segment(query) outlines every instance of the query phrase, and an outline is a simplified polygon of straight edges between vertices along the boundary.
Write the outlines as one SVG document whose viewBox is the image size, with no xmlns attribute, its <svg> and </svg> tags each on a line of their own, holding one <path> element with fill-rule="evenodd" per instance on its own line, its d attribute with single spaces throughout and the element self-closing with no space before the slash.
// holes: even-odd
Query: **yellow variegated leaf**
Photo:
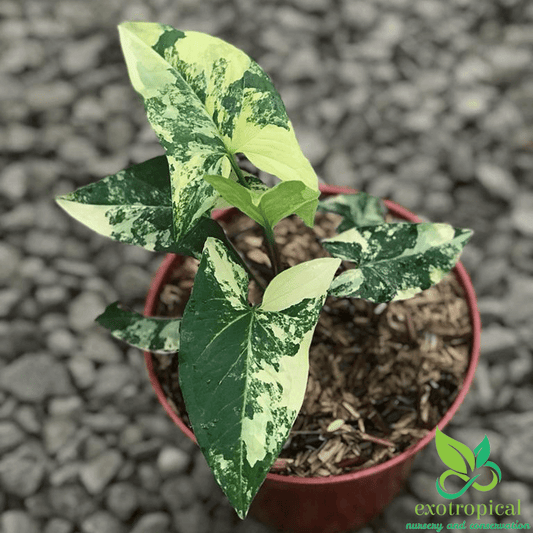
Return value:
<svg viewBox="0 0 533 533">
<path fill-rule="evenodd" d="M 121 42 L 131 81 L 144 100 L 148 118 L 166 151 L 171 173 L 175 233 L 177 238 L 188 231 L 200 216 L 213 207 L 218 194 L 202 177 L 207 174 L 230 176 L 234 153 L 243 153 L 259 168 L 284 180 L 300 180 L 313 190 L 318 190 L 317 178 L 310 164 L 301 151 L 281 99 L 264 71 L 243 52 L 218 38 L 197 32 L 183 32 L 166 25 L 142 22 L 126 22 L 119 26 Z"/>
</svg>

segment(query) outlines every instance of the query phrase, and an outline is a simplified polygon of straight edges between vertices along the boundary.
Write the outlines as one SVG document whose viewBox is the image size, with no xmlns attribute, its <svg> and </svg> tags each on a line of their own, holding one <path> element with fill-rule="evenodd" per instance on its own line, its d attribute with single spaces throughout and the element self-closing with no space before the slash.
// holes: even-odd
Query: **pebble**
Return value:
<svg viewBox="0 0 533 533">
<path fill-rule="evenodd" d="M 108 450 L 86 464 L 80 471 L 80 479 L 83 484 L 89 493 L 94 495 L 100 493 L 110 482 L 115 476 L 122 465 L 123 461 L 122 455 L 116 450 Z"/>
<path fill-rule="evenodd" d="M 121 362 L 123 357 L 121 351 L 111 338 L 109 332 L 101 327 L 100 331 L 89 332 L 82 337 L 81 344 L 80 355 L 98 363 L 111 364 Z M 95 315 L 92 319 L 91 324 L 96 316 L 102 314 L 105 309 L 105 305 L 99 306 L 102 302 L 100 299 L 98 304 L 99 310 L 96 311 L 96 300 L 93 302 Z M 81 312 L 81 303 L 79 307 Z"/>
<path fill-rule="evenodd" d="M 58 396 L 71 394 L 73 389 L 66 369 L 52 357 L 47 354 L 26 354 L 4 368 L 0 377 L 0 388 L 9 392 L 22 401 L 41 402 L 50 396 Z"/>
<path fill-rule="evenodd" d="M 0 178 L 0 196 L 3 196 L 10 201 L 14 203 L 18 202 L 27 194 L 28 184 L 27 173 L 24 164 L 20 163 L 13 163 L 10 165 L 5 167 Z"/>
<path fill-rule="evenodd" d="M 89 496 L 85 490 L 78 484 L 68 484 L 51 488 L 48 491 L 49 508 L 58 516 L 73 522 L 78 523 L 92 513 L 96 511 L 97 507 L 93 497 Z"/>
<path fill-rule="evenodd" d="M 96 372 L 95 384 L 90 388 L 89 393 L 90 397 L 95 398 L 103 398 L 119 394 L 126 386 L 134 381 L 135 377 L 133 371 L 129 366 L 122 364 L 106 364 L 99 368 Z"/>
<path fill-rule="evenodd" d="M 59 255 L 62 248 L 61 236 L 39 230 L 31 230 L 27 235 L 24 244 L 25 251 L 30 255 L 40 256 L 46 258 L 50 258 Z"/>
<path fill-rule="evenodd" d="M 81 389 L 86 389 L 90 387 L 95 383 L 96 375 L 95 362 L 82 355 L 70 357 L 67 365 L 73 380 L 76 386 Z"/>
<path fill-rule="evenodd" d="M 511 218 L 514 228 L 523 234 L 529 237 L 533 237 L 533 193 L 522 193 L 514 200 Z"/>
<path fill-rule="evenodd" d="M 61 65 L 64 71 L 69 75 L 75 75 L 85 71 L 94 69 L 97 65 L 99 55 L 104 49 L 108 45 L 108 41 L 105 35 L 98 34 L 81 40 L 72 42 L 69 46 L 64 48 L 60 58 Z"/>
<path fill-rule="evenodd" d="M 0 290 L 0 318 L 5 317 L 10 315 L 20 301 L 22 297 L 22 292 L 15 288 Z"/>
<path fill-rule="evenodd" d="M 402 495 L 393 500 L 393 502 L 384 510 L 384 518 L 392 533 L 399 533 L 405 531 L 405 524 L 409 522 L 417 522 L 421 520 L 415 513 L 416 505 L 420 503 L 418 499 L 408 495 Z"/>
<path fill-rule="evenodd" d="M 81 531 L 84 533 L 124 533 L 126 530 L 125 526 L 115 517 L 107 511 L 98 511 L 91 515 L 84 520 L 81 525 Z"/>
<path fill-rule="evenodd" d="M 47 452 L 51 455 L 56 454 L 76 432 L 77 427 L 76 423 L 69 418 L 56 416 L 49 418 L 44 422 L 43 431 L 44 444 Z"/>
<path fill-rule="evenodd" d="M 0 462 L 0 484 L 6 492 L 22 498 L 32 495 L 38 490 L 45 475 L 46 467 L 46 457 L 44 451 L 38 443 L 32 441 L 22 444 L 12 452 L 4 454 Z"/>
<path fill-rule="evenodd" d="M 18 510 L 11 510 L 5 512 L 1 515 L 2 533 L 39 533 L 38 523 L 26 512 Z"/>
<path fill-rule="evenodd" d="M 161 533 L 168 529 L 171 523 L 170 517 L 165 512 L 159 512 L 155 513 L 149 513 L 141 517 L 134 525 L 130 533 Z M 182 531 L 199 531 L 196 529 L 185 529 Z"/>
<path fill-rule="evenodd" d="M 57 329 L 49 334 L 46 339 L 46 345 L 52 354 L 60 356 L 73 354 L 77 346 L 77 340 L 69 330 L 65 329 Z"/>
<path fill-rule="evenodd" d="M 529 427 L 524 427 L 518 432 L 512 435 L 507 444 L 505 452 L 502 456 L 502 461 L 505 467 L 519 480 L 530 483 L 533 482 L 533 451 L 531 447 L 531 443 L 533 438 L 533 428 Z"/>
<path fill-rule="evenodd" d="M 94 431 L 100 433 L 117 433 L 121 432 L 128 422 L 128 418 L 123 414 L 115 412 L 112 410 L 108 410 L 100 413 L 87 413 L 83 416 L 82 423 Z"/>
<path fill-rule="evenodd" d="M 40 112 L 47 111 L 70 105 L 74 100 L 76 96 L 74 87 L 67 82 L 58 80 L 50 83 L 34 85 L 28 89 L 26 96 L 26 100 L 28 104 L 33 111 Z"/>
<path fill-rule="evenodd" d="M 130 483 L 123 482 L 121 483 L 115 483 L 109 487 L 106 498 L 106 504 L 110 511 L 120 519 L 126 521 L 130 519 L 137 509 L 139 504 L 138 496 L 136 487 Z"/>
<path fill-rule="evenodd" d="M 44 533 L 73 533 L 74 529 L 74 525 L 68 521 L 64 519 L 60 518 L 51 518 L 47 523 L 44 530 Z"/>
<path fill-rule="evenodd" d="M 151 281 L 151 274 L 144 269 L 136 265 L 123 265 L 118 270 L 114 277 L 113 284 L 119 295 L 119 299 L 129 300 L 137 298 L 145 298 L 147 292 Z"/>
<path fill-rule="evenodd" d="M 57 306 L 64 303 L 69 300 L 69 296 L 68 291 L 66 287 L 60 285 L 58 286 L 52 286 L 42 287 L 38 289 L 35 293 L 35 298 L 41 309 L 45 309 Z"/>
<path fill-rule="evenodd" d="M 481 333 L 481 355 L 491 362 L 505 361 L 514 356 L 518 341 L 518 336 L 513 330 L 497 324 L 494 324 L 483 329 Z"/>
<path fill-rule="evenodd" d="M 189 454 L 178 448 L 170 447 L 164 447 L 160 452 L 157 461 L 157 465 L 160 472 L 163 477 L 167 477 L 171 475 L 183 473 L 188 467 L 190 460 Z"/>
<path fill-rule="evenodd" d="M 518 186 L 513 176 L 506 170 L 501 167 L 491 163 L 484 162 L 479 164 L 476 170 L 477 178 L 487 191 L 497 198 L 500 198 L 509 201 L 513 200 L 516 196 Z"/>
<path fill-rule="evenodd" d="M 161 494 L 169 508 L 173 511 L 180 511 L 192 505 L 196 499 L 195 492 L 191 486 L 191 479 L 180 476 L 171 478 L 163 482 L 161 486 Z"/>
<path fill-rule="evenodd" d="M 4 421 L 0 421 L 0 455 L 16 447 L 24 441 L 26 437 L 24 433 L 17 425 L 10 421 L 6 420 Z"/>
<path fill-rule="evenodd" d="M 68 318 L 70 327 L 75 331 L 82 332 L 89 329 L 94 326 L 94 321 L 97 316 L 103 313 L 106 306 L 102 296 L 94 292 L 83 292 L 71 301 L 68 308 Z"/>
<path fill-rule="evenodd" d="M 530 277 L 521 275 L 517 273 L 508 277 L 509 290 L 505 299 L 505 311 L 504 320 L 510 326 L 516 326 L 522 323 L 528 323 L 533 315 L 533 281 Z"/>
<path fill-rule="evenodd" d="M 498 486 L 498 494 L 499 498 L 503 501 L 510 502 L 521 500 L 521 502 L 529 502 L 531 497 L 531 491 L 527 484 L 517 481 L 502 481 Z"/>
</svg>

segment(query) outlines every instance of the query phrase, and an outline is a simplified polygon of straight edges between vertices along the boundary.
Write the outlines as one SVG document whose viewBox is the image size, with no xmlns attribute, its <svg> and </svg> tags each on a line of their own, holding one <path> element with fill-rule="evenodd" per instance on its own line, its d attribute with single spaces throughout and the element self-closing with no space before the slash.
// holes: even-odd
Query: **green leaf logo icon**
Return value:
<svg viewBox="0 0 533 533">
<path fill-rule="evenodd" d="M 446 499 L 454 499 L 464 494 L 469 487 L 473 486 L 476 490 L 485 492 L 493 489 L 501 479 L 501 469 L 493 462 L 488 460 L 490 455 L 490 444 L 487 436 L 485 435 L 481 443 L 475 448 L 473 452 L 464 444 L 446 435 L 437 427 L 436 430 L 436 449 L 443 463 L 449 467 L 436 481 L 436 487 L 439 494 Z M 444 485 L 446 479 L 451 476 L 458 477 L 466 483 L 457 493 L 450 493 L 445 490 Z M 483 468 L 489 468 L 492 473 L 492 481 L 487 485 L 480 485 L 476 481 L 480 474 L 473 475 L 475 470 Z"/>
<path fill-rule="evenodd" d="M 467 474 L 475 469 L 476 466 L 474 453 L 464 444 L 446 435 L 437 428 L 436 433 L 436 448 L 440 458 L 448 467 L 457 472 L 463 474 Z"/>
</svg>

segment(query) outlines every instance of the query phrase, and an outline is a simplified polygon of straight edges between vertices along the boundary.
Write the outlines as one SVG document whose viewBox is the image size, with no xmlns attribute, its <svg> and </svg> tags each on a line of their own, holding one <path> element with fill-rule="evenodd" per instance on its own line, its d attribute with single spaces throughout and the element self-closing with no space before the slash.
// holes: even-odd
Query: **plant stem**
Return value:
<svg viewBox="0 0 533 533">
<path fill-rule="evenodd" d="M 279 251 L 276 243 L 273 228 L 269 226 L 263 228 L 267 250 L 271 261 L 274 277 L 281 271 L 281 263 Z"/>
<path fill-rule="evenodd" d="M 249 189 L 248 183 L 246 181 L 242 172 L 242 171 L 238 165 L 236 160 L 234 156 L 231 154 L 229 154 L 229 157 L 231 165 L 234 171 L 237 176 L 239 183 L 243 186 Z"/>
<path fill-rule="evenodd" d="M 279 251 L 274 237 L 273 228 L 263 228 L 267 249 L 271 262 L 274 275 L 275 277 L 281 270 L 281 263 Z M 250 188 L 234 156 L 229 154 L 230 163 L 241 185 L 249 189 Z M 260 287 L 264 288 L 257 280 L 247 265 L 246 264 L 246 269 Z"/>
</svg>

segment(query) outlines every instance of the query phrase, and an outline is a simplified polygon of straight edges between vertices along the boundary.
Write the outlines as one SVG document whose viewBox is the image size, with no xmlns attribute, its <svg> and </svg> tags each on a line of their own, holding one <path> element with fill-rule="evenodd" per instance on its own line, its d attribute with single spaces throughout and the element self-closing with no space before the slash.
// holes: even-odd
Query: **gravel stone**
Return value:
<svg viewBox="0 0 533 533">
<path fill-rule="evenodd" d="M 169 528 L 171 521 L 170 517 L 165 513 L 160 512 L 156 513 L 150 513 L 143 516 L 136 522 L 130 533 L 162 533 Z M 196 529 L 182 530 L 185 531 L 199 531 Z"/>
<path fill-rule="evenodd" d="M 53 331 L 47 336 L 46 345 L 52 354 L 60 356 L 72 354 L 75 350 L 77 345 L 77 340 L 69 330 L 65 329 L 58 329 Z"/>
<path fill-rule="evenodd" d="M 511 436 L 501 460 L 506 468 L 510 470 L 515 477 L 522 481 L 531 483 L 533 480 L 533 451 L 530 445 L 533 438 L 533 428 L 529 427 L 525 427 L 519 432 Z"/>
<path fill-rule="evenodd" d="M 26 101 L 32 110 L 38 112 L 46 111 L 70 105 L 74 101 L 76 94 L 73 86 L 64 81 L 55 81 L 51 83 L 36 85 L 29 88 L 26 95 Z"/>
<path fill-rule="evenodd" d="M 75 527 L 70 522 L 64 519 L 58 518 L 53 518 L 48 521 L 44 529 L 44 533 L 73 533 Z"/>
<path fill-rule="evenodd" d="M 506 360 L 510 357 L 514 356 L 518 343 L 518 335 L 511 329 L 495 324 L 483 329 L 481 335 L 481 352 L 486 359 L 491 362 L 496 362 L 500 360 Z"/>
<path fill-rule="evenodd" d="M 197 503 L 190 507 L 173 513 L 173 526 L 179 531 L 194 531 L 198 533 L 209 533 L 211 529 L 211 524 L 208 516 L 205 512 L 202 505 Z"/>
<path fill-rule="evenodd" d="M 64 367 L 50 356 L 46 354 L 29 354 L 23 356 L 4 368 L 0 377 L 0 388 L 9 392 L 22 401 L 41 402 L 50 396 L 58 396 L 72 394 L 73 390 L 69 377 Z"/>
<path fill-rule="evenodd" d="M 530 502 L 531 493 L 530 488 L 524 483 L 516 481 L 502 481 L 498 486 L 498 495 L 501 500 L 505 502 L 511 502 L 519 500 L 522 502 Z"/>
<path fill-rule="evenodd" d="M 0 421 L 0 455 L 16 447 L 24 441 L 25 435 L 23 431 L 16 425 L 12 422 L 6 420 L 4 421 Z"/>
<path fill-rule="evenodd" d="M 45 474 L 46 466 L 46 457 L 40 445 L 34 442 L 28 442 L 20 445 L 17 449 L 12 452 L 5 454 L 0 461 L 0 486 L 7 492 L 19 497 L 27 497 L 35 493 L 41 484 Z"/>
<path fill-rule="evenodd" d="M 509 201 L 515 198 L 517 191 L 517 183 L 511 174 L 499 166 L 489 163 L 480 163 L 477 168 L 477 178 L 485 188 L 487 190 L 496 197 Z"/>
<path fill-rule="evenodd" d="M 11 289 L 0 290 L 0 318 L 2 318 L 10 315 L 13 310 L 22 298 L 22 292 L 17 289 L 13 288 Z"/>
<path fill-rule="evenodd" d="M 95 382 L 94 386 L 90 389 L 89 393 L 92 398 L 103 398 L 119 394 L 126 386 L 134 381 L 135 377 L 132 369 L 128 366 L 121 364 L 106 364 L 97 370 Z"/>
<path fill-rule="evenodd" d="M 20 251 L 16 248 L 6 243 L 0 243 L 0 283 L 4 283 L 10 280 L 12 275 L 18 271 L 22 257 Z"/>
<path fill-rule="evenodd" d="M 28 182 L 26 169 L 23 163 L 13 163 L 3 169 L 0 179 L 0 196 L 3 196 L 13 202 L 18 202 L 27 194 Z"/>
<path fill-rule="evenodd" d="M 119 520 L 109 513 L 105 511 L 98 511 L 91 515 L 84 520 L 81 525 L 81 529 L 83 533 L 122 533 L 126 531 L 125 527 Z"/>
<path fill-rule="evenodd" d="M 43 427 L 43 433 L 45 448 L 50 455 L 56 454 L 76 432 L 77 427 L 75 423 L 68 418 L 60 417 L 54 417 L 46 420 Z"/>
<path fill-rule="evenodd" d="M 43 257 L 48 258 L 56 256 L 60 254 L 62 247 L 62 241 L 59 235 L 55 235 L 50 233 L 39 230 L 33 230 L 28 233 L 24 243 L 25 251 L 30 255 L 42 256 Z"/>
<path fill-rule="evenodd" d="M 36 412 L 33 406 L 27 405 L 21 405 L 17 410 L 14 415 L 15 420 L 26 432 L 36 434 L 40 432 L 42 425 Z"/>
<path fill-rule="evenodd" d="M 170 447 L 166 447 L 161 450 L 157 459 L 157 466 L 162 476 L 165 477 L 175 474 L 183 473 L 187 468 L 190 461 L 190 458 L 188 454 L 178 448 Z"/>
<path fill-rule="evenodd" d="M 89 332 L 89 333 L 82 338 L 81 345 L 80 355 L 98 363 L 107 363 L 111 364 L 121 362 L 123 358 L 121 350 L 117 346 L 109 337 L 107 331 L 104 334 L 99 331 Z M 96 300 L 93 301 L 95 315 L 100 314 L 104 311 L 105 305 L 100 308 L 101 299 L 98 304 L 99 310 L 96 312 Z"/>
<path fill-rule="evenodd" d="M 128 422 L 128 418 L 124 414 L 118 413 L 112 410 L 102 412 L 93 414 L 86 413 L 82 419 L 83 424 L 96 432 L 103 433 L 116 433 L 121 432 Z"/>
<path fill-rule="evenodd" d="M 507 324 L 511 326 L 515 326 L 521 323 L 529 322 L 533 314 L 533 279 L 517 274 L 509 277 L 509 290 L 505 302 L 505 314 L 504 319 Z"/>
<path fill-rule="evenodd" d="M 70 44 L 70 46 L 64 48 L 60 60 L 64 71 L 70 75 L 75 75 L 85 71 L 94 69 L 97 65 L 98 57 L 102 50 L 108 46 L 108 42 L 106 36 L 102 35 L 95 35 L 80 41 L 76 41 Z"/>
<path fill-rule="evenodd" d="M 110 486 L 106 498 L 106 504 L 110 511 L 120 519 L 125 521 L 130 519 L 137 509 L 139 504 L 139 501 L 136 487 L 130 483 L 116 483 Z"/>
<path fill-rule="evenodd" d="M 68 315 L 69 324 L 74 331 L 82 332 L 94 326 L 94 321 L 96 317 L 104 311 L 106 306 L 104 300 L 99 294 L 92 292 L 84 292 L 72 300 L 69 306 Z"/>
<path fill-rule="evenodd" d="M 145 297 L 151 281 L 151 275 L 144 269 L 136 265 L 123 265 L 118 271 L 114 279 L 113 285 L 119 294 L 119 298 L 125 299 L 128 298 L 143 298 Z"/>
<path fill-rule="evenodd" d="M 97 509 L 95 501 L 86 492 L 79 484 L 70 484 L 51 488 L 47 491 L 51 509 L 60 517 L 64 518 L 72 522 L 78 523 Z"/>
<path fill-rule="evenodd" d="M 511 217 L 514 228 L 523 234 L 529 237 L 533 237 L 533 194 L 529 193 L 521 193 L 516 199 L 513 206 Z"/>
<path fill-rule="evenodd" d="M 60 286 L 51 286 L 47 287 L 42 287 L 38 289 L 35 293 L 35 298 L 38 304 L 44 309 L 62 304 L 68 300 L 69 296 L 66 287 Z"/>
<path fill-rule="evenodd" d="M 169 508 L 174 511 L 180 511 L 192 505 L 195 500 L 195 493 L 191 480 L 186 477 L 173 477 L 173 478 L 166 480 L 161 487 L 161 494 Z"/>
<path fill-rule="evenodd" d="M 1 517 L 2 529 L 3 533 L 39 533 L 38 523 L 27 513 L 17 510 L 11 510 L 3 513 Z"/>
<path fill-rule="evenodd" d="M 90 387 L 94 384 L 96 377 L 96 371 L 94 362 L 82 355 L 72 357 L 68 362 L 68 367 L 75 385 L 81 389 L 86 389 Z"/>
<path fill-rule="evenodd" d="M 83 484 L 89 493 L 94 495 L 100 493 L 109 483 L 115 476 L 123 464 L 123 459 L 121 454 L 116 450 L 108 450 L 91 461 L 80 470 L 80 478 Z"/>
<path fill-rule="evenodd" d="M 58 398 L 54 398 L 49 401 L 48 408 L 48 413 L 53 416 L 62 417 L 74 417 L 83 411 L 84 406 L 83 401 L 79 396 L 69 396 L 71 397 Z"/>
</svg>

